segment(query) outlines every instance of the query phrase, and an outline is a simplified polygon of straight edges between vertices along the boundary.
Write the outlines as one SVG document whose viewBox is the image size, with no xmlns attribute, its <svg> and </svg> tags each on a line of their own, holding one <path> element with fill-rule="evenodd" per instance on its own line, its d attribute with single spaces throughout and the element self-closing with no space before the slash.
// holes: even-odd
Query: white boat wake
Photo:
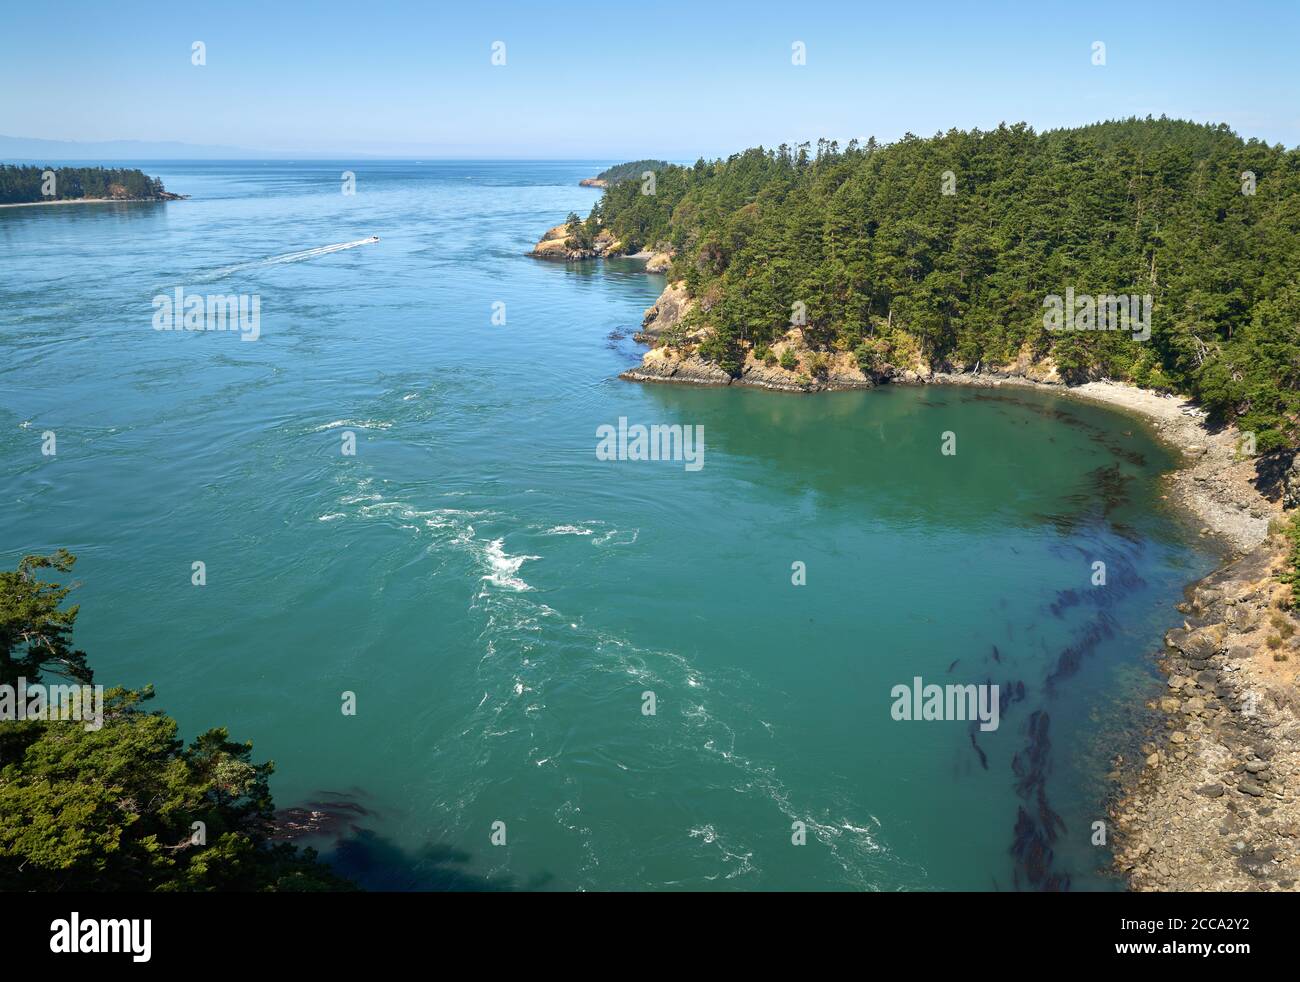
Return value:
<svg viewBox="0 0 1300 982">
<path fill-rule="evenodd" d="M 272 257 L 252 262 L 239 264 L 219 269 L 204 276 L 203 280 L 217 279 L 238 272 L 250 269 L 309 260 L 321 256 L 379 242 L 379 236 L 372 236 L 351 242 L 333 244 Z"/>
</svg>

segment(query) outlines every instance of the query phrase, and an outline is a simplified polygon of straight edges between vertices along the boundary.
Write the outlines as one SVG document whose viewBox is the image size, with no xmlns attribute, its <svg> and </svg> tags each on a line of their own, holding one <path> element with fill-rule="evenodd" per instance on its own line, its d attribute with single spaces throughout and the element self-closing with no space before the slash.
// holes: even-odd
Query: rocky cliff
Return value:
<svg viewBox="0 0 1300 982">
<path fill-rule="evenodd" d="M 538 258 L 572 261 L 619 254 L 621 246 L 608 231 L 602 231 L 593 238 L 590 247 L 583 247 L 576 244 L 573 236 L 569 234 L 567 226 L 562 224 L 550 228 L 528 254 Z"/>
<path fill-rule="evenodd" d="M 602 230 L 595 235 L 588 246 L 579 245 L 565 224 L 550 228 L 527 255 L 539 258 L 572 261 L 626 255 L 625 247 L 608 230 Z M 646 261 L 645 271 L 651 273 L 662 273 L 668 270 L 672 257 L 670 251 L 644 250 L 630 256 Z"/>
<path fill-rule="evenodd" d="M 698 308 L 707 311 L 707 302 L 689 296 L 684 282 L 670 282 L 653 305 L 646 310 L 637 340 L 652 346 L 644 355 L 641 365 L 622 374 L 623 378 L 636 381 L 660 381 L 716 385 L 733 384 L 785 391 L 804 392 L 866 388 L 886 381 L 907 382 L 942 381 L 943 374 L 958 374 L 971 370 L 972 366 L 954 365 L 932 366 L 925 363 L 918 351 L 904 348 L 891 353 L 891 358 L 864 361 L 851 351 L 819 351 L 807 343 L 802 328 L 793 325 L 781 339 L 761 351 L 748 346 L 738 375 L 732 375 L 699 355 L 699 348 L 708 338 L 708 329 L 690 329 L 688 316 Z M 1050 384 L 1061 381 L 1050 359 L 1036 359 L 1027 351 L 1011 364 L 973 366 L 984 379 L 1015 378 Z M 657 259 L 667 269 L 671 256 L 659 253 L 647 265 L 648 271 Z"/>
</svg>

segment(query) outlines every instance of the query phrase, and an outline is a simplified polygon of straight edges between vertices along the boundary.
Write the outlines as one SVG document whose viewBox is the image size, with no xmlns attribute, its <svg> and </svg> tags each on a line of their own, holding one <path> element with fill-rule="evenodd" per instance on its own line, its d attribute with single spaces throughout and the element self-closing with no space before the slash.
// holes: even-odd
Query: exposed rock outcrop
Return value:
<svg viewBox="0 0 1300 982">
<path fill-rule="evenodd" d="M 672 256 L 670 252 L 653 252 L 646 261 L 646 272 L 651 273 L 666 273 L 670 267 Z"/>
<path fill-rule="evenodd" d="M 618 254 L 621 245 L 610 232 L 603 230 L 594 237 L 590 247 L 580 247 L 574 243 L 574 237 L 569 234 L 567 226 L 562 224 L 549 229 L 528 255 L 538 258 L 574 261 Z"/>
<path fill-rule="evenodd" d="M 588 245 L 579 245 L 575 236 L 570 234 L 567 223 L 554 226 L 547 230 L 528 255 L 537 258 L 571 261 L 627 255 L 629 251 L 608 229 L 602 229 L 593 237 Z M 655 248 L 641 250 L 630 257 L 645 260 L 645 271 L 649 273 L 666 273 L 674 255 L 665 242 Z M 608 181 L 596 178 L 588 178 L 579 183 L 599 187 L 608 187 Z"/>
<path fill-rule="evenodd" d="M 635 340 L 656 345 L 643 356 L 642 366 L 623 373 L 622 378 L 640 381 L 668 381 L 715 385 L 739 384 L 775 390 L 805 392 L 837 389 L 870 387 L 876 381 L 862 372 L 852 355 L 843 352 L 821 355 L 808 350 L 798 329 L 793 329 L 786 339 L 773 345 L 766 358 L 761 358 L 751 349 L 747 353 L 739 375 L 734 377 L 694 352 L 694 348 L 708 333 L 699 330 L 679 338 L 684 344 L 680 350 L 658 344 L 666 333 L 684 328 L 685 319 L 698 303 L 688 295 L 684 282 L 670 283 L 644 315 L 641 329 Z M 782 357 L 788 350 L 788 354 L 783 368 Z"/>
<path fill-rule="evenodd" d="M 648 352 L 640 366 L 624 373 L 619 377 L 637 381 L 670 381 L 709 385 L 729 385 L 734 380 L 721 367 L 694 354 L 684 354 L 670 347 L 660 347 Z"/>
<path fill-rule="evenodd" d="M 1290 466 L 1284 473 L 1281 484 L 1281 500 L 1284 507 L 1289 508 L 1295 508 L 1300 507 L 1300 453 L 1293 454 Z"/>
<path fill-rule="evenodd" d="M 644 314 L 640 332 L 636 336 L 637 340 L 645 342 L 657 340 L 666 332 L 680 325 L 685 317 L 693 307 L 693 302 L 687 293 L 685 283 L 669 283 L 656 301 Z"/>
<path fill-rule="evenodd" d="M 655 346 L 644 356 L 642 365 L 621 375 L 630 380 L 744 385 L 786 391 L 810 392 L 869 387 L 884 381 L 919 383 L 964 376 L 968 366 L 946 364 L 941 371 L 925 362 L 918 352 L 903 355 L 898 364 L 883 363 L 865 372 L 851 352 L 813 350 L 807 345 L 801 328 L 793 327 L 761 356 L 749 345 L 739 374 L 733 377 L 714 366 L 703 368 L 704 361 L 695 352 L 699 344 L 707 339 L 707 330 L 672 339 L 682 349 L 669 356 L 657 349 L 667 334 L 682 326 L 687 315 L 701 304 L 688 294 L 684 281 L 670 282 L 653 305 L 646 311 L 636 340 Z M 1003 365 L 973 365 L 979 378 L 1024 380 L 1050 385 L 1062 382 L 1051 358 L 1036 358 L 1027 346 L 1016 361 Z M 647 262 L 647 272 L 668 268 L 672 258 L 670 253 L 651 253 Z"/>
<path fill-rule="evenodd" d="M 869 388 L 876 384 L 876 379 L 863 373 L 850 354 L 838 353 L 831 356 L 819 355 L 798 347 L 797 340 L 774 345 L 772 359 L 761 360 L 750 350 L 738 375 L 733 377 L 718 365 L 687 349 L 659 346 L 646 353 L 640 366 L 622 373 L 621 378 L 637 381 L 662 381 L 714 385 L 741 385 L 778 391 L 803 392 Z M 794 367 L 784 368 L 779 359 L 788 347 L 795 359 Z M 662 320 L 669 316 L 660 314 L 655 320 Z"/>
</svg>

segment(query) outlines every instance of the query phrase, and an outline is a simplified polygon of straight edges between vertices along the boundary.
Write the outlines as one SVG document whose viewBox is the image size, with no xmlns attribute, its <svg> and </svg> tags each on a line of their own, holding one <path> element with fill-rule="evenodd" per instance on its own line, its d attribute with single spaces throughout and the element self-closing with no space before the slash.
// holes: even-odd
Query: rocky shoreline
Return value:
<svg viewBox="0 0 1300 982">
<path fill-rule="evenodd" d="M 1300 809 L 1295 792 L 1300 781 L 1300 730 L 1295 646 L 1288 641 L 1296 621 L 1280 602 L 1287 591 L 1274 578 L 1283 552 L 1272 539 L 1190 587 L 1181 609 L 1186 617 L 1183 626 L 1168 632 L 1160 666 L 1168 676 L 1168 693 L 1151 706 L 1154 719 L 1139 762 L 1115 761 L 1119 789 L 1109 809 L 1114 835 L 1114 865 L 1136 891 L 1246 891 L 1295 890 L 1299 868 Z"/>
<path fill-rule="evenodd" d="M 1295 890 L 1300 866 L 1300 624 L 1289 608 L 1289 590 L 1276 579 L 1287 549 L 1276 529 L 1284 507 L 1300 506 L 1300 456 L 1292 452 L 1253 458 L 1245 453 L 1241 434 L 1231 427 L 1211 428 L 1204 411 L 1186 399 L 1107 380 L 1065 386 L 1051 361 L 1023 353 L 1013 364 L 930 367 L 918 357 L 906 366 L 883 365 L 867 373 L 850 352 L 810 352 L 797 326 L 762 354 L 749 349 L 736 377 L 695 353 L 705 334 L 690 329 L 686 318 L 697 303 L 680 283 L 670 283 L 645 314 L 637 340 L 651 345 L 640 365 L 619 375 L 629 381 L 708 385 L 736 385 L 799 393 L 869 388 L 886 383 L 1038 388 L 1103 405 L 1138 418 L 1180 455 L 1180 466 L 1165 476 L 1165 498 L 1191 518 L 1224 551 L 1224 566 L 1187 588 L 1183 624 L 1169 631 L 1156 663 L 1168 677 L 1168 694 L 1150 703 L 1141 761 L 1113 760 L 1109 811 L 1113 868 L 1136 891 Z M 613 241 L 586 255 L 573 255 L 561 225 L 549 232 L 532 254 L 570 259 L 619 254 Z M 655 259 L 666 270 L 672 257 L 665 253 Z"/>
<path fill-rule="evenodd" d="M 1183 624 L 1169 631 L 1156 663 L 1168 677 L 1168 694 L 1148 704 L 1150 722 L 1140 762 L 1115 758 L 1109 807 L 1113 869 L 1136 891 L 1295 890 L 1300 867 L 1300 625 L 1289 606 L 1290 591 L 1276 579 L 1288 549 L 1277 529 L 1285 507 L 1300 506 L 1300 455 L 1293 452 L 1254 457 L 1233 427 L 1211 428 L 1204 411 L 1186 399 L 1107 380 L 1065 386 L 1050 359 L 1037 359 L 1027 350 L 1009 365 L 931 366 L 914 352 L 899 365 L 859 361 L 854 352 L 812 352 L 797 325 L 763 351 L 749 349 L 735 376 L 696 353 L 707 332 L 691 329 L 688 314 L 708 301 L 689 297 L 683 282 L 671 282 L 645 314 L 636 340 L 651 345 L 640 365 L 619 375 L 629 381 L 708 385 L 736 385 L 799 393 L 870 388 L 882 383 L 1038 387 L 1109 407 L 1139 418 L 1180 455 L 1180 466 L 1165 476 L 1165 498 L 1195 521 L 1203 536 L 1212 537 L 1224 553 L 1224 566 L 1186 589 Z M 575 249 L 564 225 L 550 229 L 529 255 L 570 261 L 621 254 L 621 245 L 603 230 L 588 249 Z M 672 255 L 642 252 L 651 272 L 667 272 Z"/>
<path fill-rule="evenodd" d="M 1149 719 L 1139 761 L 1116 758 L 1110 777 L 1114 790 L 1109 805 L 1113 867 L 1135 891 L 1294 891 L 1300 874 L 1300 624 L 1290 606 L 1290 590 L 1277 580 L 1287 553 L 1286 541 L 1275 530 L 1287 507 L 1300 500 L 1300 458 L 1292 452 L 1252 458 L 1242 455 L 1242 435 L 1232 428 L 1210 429 L 1204 412 L 1186 400 L 1104 380 L 1067 387 L 1022 379 L 934 373 L 930 381 L 943 384 L 1025 385 L 1053 390 L 1135 415 L 1151 426 L 1157 437 L 1180 453 L 1182 466 L 1165 476 L 1165 497 L 1200 525 L 1201 535 L 1212 536 L 1223 549 L 1225 565 L 1186 589 L 1182 625 L 1168 631 L 1156 664 L 1167 677 L 1167 694 L 1148 703 Z"/>
<path fill-rule="evenodd" d="M 579 247 L 574 243 L 566 225 L 562 224 L 547 230 L 528 255 L 533 257 L 552 260 L 575 261 L 601 257 L 613 253 L 616 244 L 612 236 L 607 232 L 600 233 L 593 241 L 589 248 Z"/>
<path fill-rule="evenodd" d="M 623 243 L 615 239 L 609 231 L 603 230 L 596 234 L 588 246 L 576 244 L 566 225 L 562 224 L 550 228 L 527 254 L 534 258 L 571 262 L 602 258 L 620 257 L 644 260 L 646 273 L 664 273 L 667 269 L 672 258 L 668 253 L 654 250 L 644 250 L 633 253 L 627 252 Z"/>
<path fill-rule="evenodd" d="M 735 385 L 802 393 L 870 388 L 882 384 L 946 384 L 987 387 L 1020 386 L 1061 393 L 1138 416 L 1155 430 L 1157 437 L 1180 453 L 1183 465 L 1169 476 L 1168 496 L 1194 516 L 1204 534 L 1215 536 L 1228 550 L 1240 554 L 1255 549 L 1268 538 L 1269 523 L 1281 512 L 1277 502 L 1261 492 L 1261 470 L 1276 470 L 1280 479 L 1289 460 L 1252 459 L 1242 454 L 1242 435 L 1230 427 L 1211 432 L 1205 412 L 1188 400 L 1105 379 L 1066 386 L 1049 359 L 1034 360 L 1027 352 L 1008 365 L 933 367 L 916 358 L 906 366 L 882 365 L 868 374 L 850 352 L 812 353 L 806 348 L 800 328 L 792 328 L 761 360 L 753 350 L 748 351 L 736 378 L 691 350 L 702 338 L 688 331 L 684 322 L 696 302 L 688 296 L 683 283 L 670 283 L 644 316 L 637 340 L 654 345 L 644 355 L 641 364 L 620 374 L 623 380 L 708 385 Z M 679 346 L 661 343 L 677 331 Z"/>
<path fill-rule="evenodd" d="M 1300 875 L 1300 626 L 1289 607 L 1289 590 L 1276 579 L 1287 549 L 1275 530 L 1284 508 L 1300 505 L 1300 455 L 1286 453 L 1254 458 L 1245 454 L 1242 437 L 1233 427 L 1210 428 L 1204 411 L 1185 399 L 1106 380 L 1064 386 L 1050 361 L 1034 361 L 1025 355 L 1012 365 L 946 371 L 918 363 L 904 368 L 884 366 L 868 375 L 848 352 L 812 354 L 796 327 L 760 357 L 748 350 L 737 378 L 692 351 L 703 335 L 691 333 L 683 322 L 695 303 L 682 284 L 671 284 L 646 313 L 638 340 L 652 344 L 641 364 L 619 376 L 630 381 L 747 386 L 794 393 L 868 388 L 882 383 L 1033 387 L 1100 404 L 1138 417 L 1181 456 L 1180 466 L 1166 476 L 1165 498 L 1191 517 L 1224 551 L 1225 566 L 1187 589 L 1183 625 L 1170 630 L 1156 663 L 1168 677 L 1169 694 L 1147 705 L 1151 721 L 1140 761 L 1114 760 L 1110 803 L 1113 867 L 1135 891 L 1293 890 Z"/>
</svg>

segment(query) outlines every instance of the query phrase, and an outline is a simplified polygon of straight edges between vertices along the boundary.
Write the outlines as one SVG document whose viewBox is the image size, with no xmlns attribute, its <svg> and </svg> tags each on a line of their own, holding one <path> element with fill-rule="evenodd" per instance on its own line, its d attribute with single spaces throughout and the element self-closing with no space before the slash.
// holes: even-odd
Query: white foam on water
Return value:
<svg viewBox="0 0 1300 982">
<path fill-rule="evenodd" d="M 697 837 L 702 838 L 705 843 L 712 843 L 716 838 L 716 831 L 712 825 L 705 825 L 700 827 L 689 830 L 688 835 L 693 838 Z"/>
<path fill-rule="evenodd" d="M 721 836 L 711 823 L 689 830 L 688 837 L 700 839 L 703 844 L 717 847 L 720 863 L 732 867 L 725 875 L 724 879 L 731 879 L 751 873 L 756 872 L 756 868 L 751 861 L 753 856 L 752 851 L 744 851 L 739 847 L 729 844 L 725 837 Z M 718 874 L 703 876 L 706 881 L 717 880 Z"/>
<path fill-rule="evenodd" d="M 346 419 L 339 419 L 313 428 L 309 432 L 315 433 L 322 432 L 341 427 L 364 429 L 374 429 L 385 430 L 390 429 L 393 425 L 391 421 L 385 421 L 363 420 L 359 421 Z"/>
<path fill-rule="evenodd" d="M 504 550 L 504 539 L 495 539 L 487 545 L 484 555 L 491 567 L 491 572 L 481 578 L 497 586 L 519 591 L 530 591 L 532 587 L 516 575 L 524 562 L 542 558 L 534 555 L 509 556 Z"/>
<path fill-rule="evenodd" d="M 881 865 L 899 862 L 881 841 L 881 823 L 863 809 L 857 794 L 834 787 L 794 794 L 768 759 L 774 727 L 746 706 L 743 694 L 755 683 L 739 670 L 703 673 L 690 659 L 673 651 L 643 648 L 625 637 L 610 634 L 534 600 L 520 572 L 525 563 L 543 557 L 509 554 L 504 541 L 520 524 L 512 516 L 494 511 L 415 507 L 408 502 L 375 497 L 365 485 L 352 488 L 351 508 L 360 516 L 381 521 L 415 520 L 431 554 L 460 556 L 478 568 L 480 587 L 469 603 L 471 614 L 479 619 L 481 655 L 474 670 L 483 695 L 456 728 L 455 748 L 448 747 L 447 767 L 458 773 L 463 765 L 462 796 L 448 820 L 458 821 L 479 792 L 482 769 L 497 746 L 512 753 L 514 742 L 527 739 L 527 760 L 555 769 L 568 780 L 564 750 L 570 734 L 545 711 L 551 687 L 581 680 L 588 688 L 623 687 L 630 676 L 638 689 L 663 687 L 690 694 L 673 726 L 668 752 L 680 758 L 713 761 L 708 784 L 732 789 L 759 804 L 775 807 L 790 822 L 801 821 L 839 869 L 842 883 L 855 889 L 873 889 Z M 699 821 L 689 833 L 711 852 L 717 867 L 703 879 L 720 880 L 756 875 L 755 844 Z M 597 520 L 566 524 L 525 526 L 531 534 L 574 535 L 596 544 L 597 539 L 635 541 L 636 531 L 617 530 Z M 596 835 L 571 803 L 555 815 L 582 843 L 588 870 L 597 864 L 596 848 L 609 846 L 605 831 Z M 487 525 L 499 535 L 479 537 L 475 523 Z M 814 793 L 818 802 L 794 800 Z"/>
<path fill-rule="evenodd" d="M 639 529 L 626 530 L 610 529 L 591 541 L 594 545 L 601 546 L 611 545 L 616 546 L 635 544 L 639 535 Z"/>
<path fill-rule="evenodd" d="M 639 529 L 626 530 L 613 527 L 604 521 L 594 520 L 575 523 L 560 524 L 544 528 L 533 526 L 540 534 L 550 536 L 569 536 L 590 537 L 592 544 L 597 546 L 618 545 L 629 545 L 635 543 L 639 534 Z"/>
<path fill-rule="evenodd" d="M 275 265 L 300 262 L 370 244 L 375 244 L 376 239 L 372 237 L 343 243 L 338 243 L 271 257 L 221 268 L 197 278 L 200 282 L 224 277 L 242 271 Z"/>
<path fill-rule="evenodd" d="M 565 535 L 588 536 L 595 534 L 593 530 L 581 526 L 567 525 L 560 525 L 548 529 L 542 534 L 549 535 Z"/>
</svg>

